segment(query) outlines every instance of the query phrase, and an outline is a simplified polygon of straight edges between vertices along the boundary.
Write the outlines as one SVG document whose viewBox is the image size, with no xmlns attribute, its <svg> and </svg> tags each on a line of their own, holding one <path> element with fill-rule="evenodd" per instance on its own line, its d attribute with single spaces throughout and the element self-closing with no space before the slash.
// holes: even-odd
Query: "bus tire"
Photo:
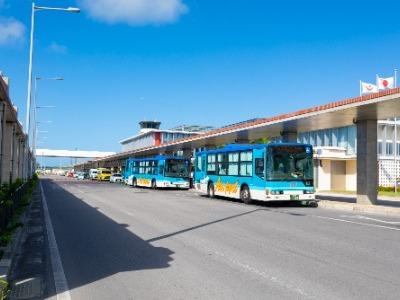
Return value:
<svg viewBox="0 0 400 300">
<path fill-rule="evenodd" d="M 154 178 L 151 183 L 151 189 L 156 189 L 157 188 L 156 181 Z"/>
<path fill-rule="evenodd" d="M 240 197 L 241 201 L 242 201 L 247 204 L 250 204 L 252 200 L 251 199 L 250 191 L 248 186 L 246 185 L 244 185 L 241 190 L 240 193 Z"/>
<path fill-rule="evenodd" d="M 208 197 L 213 198 L 215 197 L 215 191 L 213 183 L 209 183 L 208 187 L 207 192 Z"/>
<path fill-rule="evenodd" d="M 137 186 L 137 182 L 135 177 L 132 182 L 132 185 L 135 189 Z"/>
</svg>

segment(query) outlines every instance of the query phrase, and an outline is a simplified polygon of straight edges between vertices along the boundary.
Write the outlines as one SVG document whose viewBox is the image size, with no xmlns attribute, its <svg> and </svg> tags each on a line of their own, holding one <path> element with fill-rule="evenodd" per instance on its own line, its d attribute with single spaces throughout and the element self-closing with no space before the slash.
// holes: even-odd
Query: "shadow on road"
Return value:
<svg viewBox="0 0 400 300">
<path fill-rule="evenodd" d="M 172 251 L 162 247 L 156 247 L 129 231 L 126 224 L 120 224 L 107 217 L 96 208 L 90 206 L 69 192 L 54 187 L 54 181 L 47 179 L 41 179 L 45 195 L 65 274 L 67 278 L 69 289 L 77 288 L 108 277 L 120 272 L 150 269 L 166 268 L 170 266 Z"/>
<path fill-rule="evenodd" d="M 324 200 L 337 202 L 348 203 L 357 203 L 357 200 L 356 195 L 344 195 L 336 194 L 338 195 L 317 194 L 316 197 L 319 200 Z M 380 206 L 393 207 L 400 207 L 400 201 L 398 201 L 398 199 L 394 198 L 390 200 L 388 199 L 383 199 L 381 198 L 383 197 L 378 195 L 378 199 L 376 205 Z"/>
<path fill-rule="evenodd" d="M 301 201 L 264 201 L 252 200 L 250 204 L 245 204 L 239 199 L 232 198 L 220 196 L 216 196 L 213 198 L 208 197 L 210 196 L 204 195 L 200 195 L 200 197 L 206 198 L 212 200 L 212 199 L 216 201 L 225 201 L 233 203 L 235 203 L 257 207 L 263 207 L 267 209 L 270 208 L 286 208 L 297 207 L 295 208 L 304 207 L 314 207 L 316 206 L 302 204 Z"/>
</svg>

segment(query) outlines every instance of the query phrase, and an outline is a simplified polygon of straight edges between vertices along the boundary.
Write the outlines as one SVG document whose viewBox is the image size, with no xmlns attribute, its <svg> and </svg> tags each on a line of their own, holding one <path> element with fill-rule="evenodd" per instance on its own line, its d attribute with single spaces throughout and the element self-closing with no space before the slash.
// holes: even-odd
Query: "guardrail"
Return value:
<svg viewBox="0 0 400 300">
<path fill-rule="evenodd" d="M 16 211 L 16 210 L 20 204 L 23 196 L 26 190 L 27 184 L 26 182 L 8 197 L 6 199 L 0 200 L 0 231 L 5 230 L 12 219 Z"/>
</svg>

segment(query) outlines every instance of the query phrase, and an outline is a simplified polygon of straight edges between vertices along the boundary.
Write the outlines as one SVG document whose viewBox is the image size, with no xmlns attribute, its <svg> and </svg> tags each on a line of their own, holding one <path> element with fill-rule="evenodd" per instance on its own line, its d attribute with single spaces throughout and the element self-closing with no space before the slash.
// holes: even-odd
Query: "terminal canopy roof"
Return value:
<svg viewBox="0 0 400 300">
<path fill-rule="evenodd" d="M 209 145 L 218 145 L 249 140 L 254 140 L 267 137 L 275 137 L 287 133 L 299 133 L 332 128 L 348 126 L 354 124 L 362 120 L 381 120 L 399 117 L 400 113 L 400 88 L 397 88 L 389 90 L 349 99 L 315 107 L 281 115 L 238 124 L 206 132 L 206 133 L 174 141 L 157 146 L 153 146 L 133 151 L 136 154 L 151 155 L 163 152 L 173 152 L 184 149 L 191 149 L 203 147 Z M 127 155 L 122 153 L 119 155 Z"/>
</svg>

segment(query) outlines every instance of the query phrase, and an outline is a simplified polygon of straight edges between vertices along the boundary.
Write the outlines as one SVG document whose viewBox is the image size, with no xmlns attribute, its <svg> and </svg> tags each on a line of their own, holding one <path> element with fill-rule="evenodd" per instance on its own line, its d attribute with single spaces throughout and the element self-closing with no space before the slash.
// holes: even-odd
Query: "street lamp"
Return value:
<svg viewBox="0 0 400 300">
<path fill-rule="evenodd" d="M 80 9 L 71 7 L 65 8 L 43 7 L 35 6 L 35 4 L 33 1 L 32 6 L 31 21 L 30 44 L 29 60 L 28 75 L 28 82 L 27 101 L 26 122 L 25 126 L 26 126 L 27 139 L 26 156 L 25 163 L 26 161 L 26 171 L 29 172 L 28 162 L 29 145 L 30 123 L 31 96 L 32 72 L 33 54 L 34 28 L 34 19 L 35 11 L 44 10 L 54 10 L 65 11 L 69 12 L 76 13 L 80 12 Z"/>
<path fill-rule="evenodd" d="M 35 160 L 36 158 L 36 148 L 38 143 L 37 142 L 37 133 L 39 132 L 48 133 L 48 131 L 38 131 L 37 128 L 37 124 L 42 123 L 52 123 L 52 121 L 38 121 L 34 123 L 34 133 L 33 146 L 32 150 L 33 152 L 33 156 Z M 38 108 L 40 108 L 39 106 Z"/>
<path fill-rule="evenodd" d="M 36 98 L 37 94 L 37 80 L 63 80 L 63 78 L 61 77 L 54 77 L 50 78 L 44 77 L 35 77 L 34 96 L 34 125 L 33 132 L 32 147 L 33 167 L 35 172 L 36 170 L 36 157 L 37 137 L 37 109 L 40 108 L 55 108 L 55 106 L 37 106 L 37 102 Z M 28 138 L 29 140 L 29 136 L 28 134 Z"/>
</svg>

